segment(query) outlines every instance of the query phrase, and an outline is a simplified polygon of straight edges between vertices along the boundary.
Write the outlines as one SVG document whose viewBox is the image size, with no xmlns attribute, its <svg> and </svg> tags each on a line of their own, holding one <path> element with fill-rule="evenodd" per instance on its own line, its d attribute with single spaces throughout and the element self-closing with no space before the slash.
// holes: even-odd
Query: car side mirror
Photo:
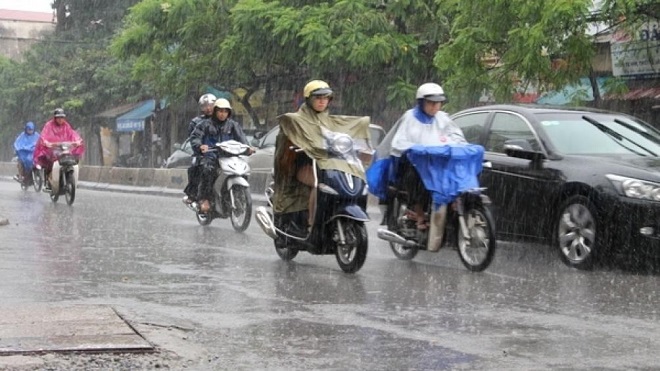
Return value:
<svg viewBox="0 0 660 371">
<path fill-rule="evenodd" d="M 542 160 L 546 158 L 545 154 L 539 151 L 535 151 L 532 147 L 530 143 L 525 139 L 512 139 L 505 141 L 503 146 L 505 154 L 508 156 L 513 157 L 534 161 L 538 161 Z"/>
<path fill-rule="evenodd" d="M 181 148 L 181 144 L 179 143 L 175 143 L 173 146 L 173 148 L 176 152 L 176 150 L 180 150 Z"/>
<path fill-rule="evenodd" d="M 260 145 L 260 139 L 255 137 L 251 140 L 250 145 L 254 147 L 259 147 Z"/>
<path fill-rule="evenodd" d="M 260 139 L 264 136 L 266 132 L 264 131 L 255 131 L 254 135 L 253 136 L 254 139 Z"/>
<path fill-rule="evenodd" d="M 544 152 L 539 152 L 532 150 L 528 150 L 523 147 L 516 144 L 504 144 L 504 152 L 507 156 L 512 157 L 520 158 L 536 162 L 546 159 Z"/>
<path fill-rule="evenodd" d="M 524 139 L 509 139 L 504 142 L 504 145 L 505 149 L 519 150 L 526 151 L 534 151 L 531 145 L 528 140 Z"/>
</svg>

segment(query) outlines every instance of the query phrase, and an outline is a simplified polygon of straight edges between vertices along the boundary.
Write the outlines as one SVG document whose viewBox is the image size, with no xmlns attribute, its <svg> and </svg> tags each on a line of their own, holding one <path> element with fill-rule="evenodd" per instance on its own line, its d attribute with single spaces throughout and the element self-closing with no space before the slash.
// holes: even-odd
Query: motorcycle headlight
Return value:
<svg viewBox="0 0 660 371">
<path fill-rule="evenodd" d="M 353 149 L 353 141 L 351 137 L 347 135 L 341 135 L 334 139 L 332 143 L 332 147 L 334 151 L 339 153 L 341 154 L 345 154 L 349 152 Z"/>
<path fill-rule="evenodd" d="M 61 145 L 62 152 L 63 151 L 68 151 L 70 149 L 70 145 Z"/>
<path fill-rule="evenodd" d="M 655 201 L 660 202 L 660 184 L 648 181 L 632 178 L 609 174 L 605 176 L 609 179 L 620 194 L 631 198 Z"/>
</svg>

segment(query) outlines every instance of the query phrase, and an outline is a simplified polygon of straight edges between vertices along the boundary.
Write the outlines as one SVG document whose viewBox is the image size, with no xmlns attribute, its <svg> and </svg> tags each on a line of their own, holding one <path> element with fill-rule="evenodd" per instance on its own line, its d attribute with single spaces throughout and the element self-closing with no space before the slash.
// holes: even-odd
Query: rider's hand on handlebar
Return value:
<svg viewBox="0 0 660 371">
<path fill-rule="evenodd" d="M 202 153 L 206 153 L 208 151 L 209 147 L 208 145 L 204 144 L 200 146 L 200 150 Z"/>
<path fill-rule="evenodd" d="M 78 147 L 82 145 L 82 140 L 78 140 L 78 141 L 73 142 L 73 146 Z"/>
<path fill-rule="evenodd" d="M 43 142 L 44 146 L 48 148 L 52 148 L 53 146 L 53 144 L 45 140 Z"/>
</svg>

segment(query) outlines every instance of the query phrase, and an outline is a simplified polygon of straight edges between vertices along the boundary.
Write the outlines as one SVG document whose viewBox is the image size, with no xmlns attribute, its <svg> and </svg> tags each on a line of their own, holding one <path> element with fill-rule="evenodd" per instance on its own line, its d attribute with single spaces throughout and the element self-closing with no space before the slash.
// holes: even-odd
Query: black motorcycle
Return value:
<svg viewBox="0 0 660 371">
<path fill-rule="evenodd" d="M 26 190 L 32 185 L 37 193 L 41 191 L 43 179 L 43 171 L 39 165 L 33 165 L 32 156 L 33 151 L 23 150 L 18 150 L 18 159 L 22 164 L 23 169 L 22 174 L 13 178 L 21 184 L 21 189 Z"/>
<path fill-rule="evenodd" d="M 486 189 L 477 187 L 465 190 L 459 193 L 452 202 L 435 207 L 432 201 L 425 208 L 424 218 L 429 221 L 429 229 L 419 230 L 415 218 L 411 217 L 410 201 L 410 195 L 395 183 L 388 187 L 388 195 L 382 224 L 386 224 L 387 228 L 378 229 L 378 237 L 389 242 L 392 250 L 396 257 L 402 260 L 412 260 L 420 249 L 436 253 L 442 246 L 451 246 L 456 247 L 461 261 L 465 267 L 471 271 L 483 271 L 489 266 L 493 259 L 496 248 L 496 237 L 494 220 L 490 211 L 490 199 L 482 192 Z"/>
<path fill-rule="evenodd" d="M 274 183 L 271 183 L 266 192 L 268 207 L 261 206 L 256 209 L 255 216 L 258 223 L 267 235 L 273 238 L 277 254 L 283 261 L 289 261 L 295 258 L 300 250 L 317 255 L 325 255 L 334 254 L 341 269 L 347 273 L 355 273 L 365 264 L 368 247 L 368 237 L 365 223 L 370 220 L 366 212 L 367 188 L 365 180 L 340 170 L 318 168 L 316 160 L 312 159 L 316 180 L 316 211 L 311 229 L 301 231 L 301 226 L 307 225 L 308 211 L 273 214 Z M 354 142 L 350 135 L 324 131 L 329 152 L 348 161 L 359 161 L 358 149 L 354 147 Z"/>
</svg>

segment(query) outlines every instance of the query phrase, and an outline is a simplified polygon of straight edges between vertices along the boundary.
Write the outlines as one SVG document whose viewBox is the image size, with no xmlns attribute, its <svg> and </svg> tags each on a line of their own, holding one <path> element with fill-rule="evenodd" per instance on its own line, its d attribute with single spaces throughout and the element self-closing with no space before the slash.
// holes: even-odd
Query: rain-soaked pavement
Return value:
<svg viewBox="0 0 660 371">
<path fill-rule="evenodd" d="M 278 260 L 271 243 L 254 222 L 244 234 L 235 233 L 227 220 L 215 220 L 209 227 L 200 227 L 178 198 L 107 192 L 79 189 L 75 205 L 53 204 L 47 195 L 21 191 L 16 183 L 0 181 L 0 217 L 9 218 L 10 225 L 0 227 L 0 289 L 3 308 L 37 303 L 69 305 L 110 305 L 156 346 L 189 360 L 188 369 L 332 369 L 391 370 L 414 369 L 657 369 L 660 365 L 660 323 L 658 313 L 660 275 L 612 268 L 584 272 L 566 268 L 545 246 L 503 244 L 487 272 L 474 274 L 463 268 L 455 251 L 446 249 L 436 254 L 420 253 L 413 262 L 397 261 L 386 243 L 375 238 L 376 222 L 370 223 L 370 249 L 365 266 L 355 275 L 342 274 L 333 256 L 313 256 L 302 252 L 291 264 Z"/>
</svg>

